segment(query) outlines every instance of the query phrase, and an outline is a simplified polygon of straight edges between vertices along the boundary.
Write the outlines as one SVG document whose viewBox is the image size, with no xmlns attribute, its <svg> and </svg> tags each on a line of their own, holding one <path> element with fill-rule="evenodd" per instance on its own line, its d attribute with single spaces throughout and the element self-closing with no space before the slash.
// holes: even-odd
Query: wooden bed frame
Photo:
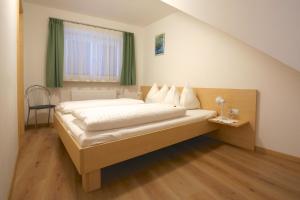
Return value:
<svg viewBox="0 0 300 200">
<path fill-rule="evenodd" d="M 102 143 L 87 147 L 82 148 L 68 132 L 68 130 L 56 112 L 54 116 L 54 126 L 57 130 L 60 137 L 64 145 L 79 173 L 82 177 L 82 183 L 84 191 L 88 192 L 101 188 L 101 169 L 105 167 L 163 148 L 207 133 L 216 132 L 211 136 L 223 141 L 248 149 L 254 149 L 255 141 L 255 123 L 256 101 L 256 90 L 207 89 L 194 88 L 200 100 L 203 109 L 210 109 L 217 110 L 214 101 L 216 96 L 223 96 L 229 105 L 239 108 L 241 113 L 240 118 L 250 120 L 249 127 L 233 128 L 224 127 L 217 124 L 206 121 L 198 122 L 166 129 L 141 135 L 110 142 Z M 143 99 L 150 88 L 149 86 L 142 86 L 141 90 Z"/>
</svg>

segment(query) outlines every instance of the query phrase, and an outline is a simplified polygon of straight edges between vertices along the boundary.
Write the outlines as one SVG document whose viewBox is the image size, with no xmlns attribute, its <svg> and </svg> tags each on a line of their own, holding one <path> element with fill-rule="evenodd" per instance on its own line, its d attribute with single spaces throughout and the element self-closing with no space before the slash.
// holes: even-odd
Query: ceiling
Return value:
<svg viewBox="0 0 300 200">
<path fill-rule="evenodd" d="M 267 54 L 293 68 L 300 71 L 300 0 L 228 0 L 160 0 L 192 16 L 225 32 L 255 48 Z"/>
<path fill-rule="evenodd" d="M 59 9 L 67 10 L 92 16 L 104 18 L 112 20 L 126 23 L 141 26 L 145 26 L 150 24 L 176 11 L 176 9 L 164 3 L 159 0 L 25 0 L 26 2 L 39 4 L 42 5 Z"/>
</svg>

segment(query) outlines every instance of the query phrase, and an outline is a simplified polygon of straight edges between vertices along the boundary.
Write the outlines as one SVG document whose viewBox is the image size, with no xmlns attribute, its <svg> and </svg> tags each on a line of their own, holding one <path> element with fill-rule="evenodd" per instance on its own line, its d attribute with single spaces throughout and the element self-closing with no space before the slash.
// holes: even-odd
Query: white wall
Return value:
<svg viewBox="0 0 300 200">
<path fill-rule="evenodd" d="M 17 0 L 2 0 L 0 3 L 0 42 L 1 46 L 0 51 L 0 108 L 0 158 L 0 199 L 7 199 L 13 175 L 18 148 L 17 121 L 17 81 L 16 72 L 17 64 L 16 60 L 17 52 L 17 45 L 16 41 L 17 37 L 17 23 L 16 25 L 17 4 Z"/>
<path fill-rule="evenodd" d="M 300 148 L 299 144 L 300 138 L 300 73 L 288 67 L 269 56 L 227 35 L 196 19 L 184 14 L 176 13 L 146 27 L 144 39 L 144 65 L 143 76 L 144 84 L 150 85 L 154 82 L 161 84 L 174 84 L 179 86 L 183 86 L 187 80 L 193 87 L 234 88 L 255 89 L 259 90 L 258 111 L 257 145 L 277 151 L 297 156 L 300 156 Z M 166 33 L 166 51 L 165 55 L 159 56 L 154 56 L 154 36 L 161 33 Z"/>
<path fill-rule="evenodd" d="M 206 23 L 207 23 L 225 32 L 270 55 L 284 63 L 300 71 L 300 58 L 299 54 L 300 50 L 300 11 L 299 13 L 300 4 L 300 0 L 208 0 L 161 0 L 167 3 L 186 13 L 191 15 Z"/>
<path fill-rule="evenodd" d="M 95 25 L 118 29 L 130 32 L 134 32 L 135 35 L 136 49 L 137 82 L 141 84 L 143 58 L 142 54 L 143 46 L 143 33 L 142 35 L 143 29 L 137 26 L 130 25 L 113 21 L 103 19 L 80 14 L 64 10 L 41 6 L 36 4 L 28 3 L 24 3 L 24 66 L 25 70 L 24 74 L 25 84 L 25 88 L 33 84 L 45 84 L 45 76 L 46 54 L 48 31 L 48 23 L 49 17 L 53 17 Z M 72 88 L 81 89 L 103 90 L 110 89 L 114 89 L 121 94 L 125 91 L 133 93 L 137 91 L 137 87 L 122 87 L 118 84 L 100 83 L 71 83 L 67 82 L 63 89 L 58 89 L 51 91 L 54 93 L 53 104 L 62 101 L 70 100 L 70 92 Z M 41 113 L 39 116 L 39 122 L 45 122 L 45 113 Z M 34 117 L 33 114 L 31 120 Z"/>
</svg>

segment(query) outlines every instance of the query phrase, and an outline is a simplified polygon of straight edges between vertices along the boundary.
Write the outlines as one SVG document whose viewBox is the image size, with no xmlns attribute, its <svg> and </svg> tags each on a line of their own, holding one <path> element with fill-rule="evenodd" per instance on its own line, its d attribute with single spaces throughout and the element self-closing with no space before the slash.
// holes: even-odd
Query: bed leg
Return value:
<svg viewBox="0 0 300 200">
<path fill-rule="evenodd" d="M 102 188 L 101 187 L 101 168 L 100 170 L 96 170 L 82 175 L 82 182 L 83 188 L 85 192 L 88 192 Z"/>
</svg>

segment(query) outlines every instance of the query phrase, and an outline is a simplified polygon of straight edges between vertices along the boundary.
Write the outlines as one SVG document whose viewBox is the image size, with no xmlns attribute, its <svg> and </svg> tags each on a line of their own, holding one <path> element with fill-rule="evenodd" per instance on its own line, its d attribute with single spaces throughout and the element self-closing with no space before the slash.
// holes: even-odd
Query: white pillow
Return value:
<svg viewBox="0 0 300 200">
<path fill-rule="evenodd" d="M 169 90 L 167 85 L 164 85 L 159 91 L 152 96 L 152 103 L 163 103 L 166 96 L 168 92 L 168 90 Z"/>
<path fill-rule="evenodd" d="M 174 86 L 172 86 L 168 92 L 164 100 L 164 103 L 169 104 L 175 106 L 179 106 L 179 102 L 180 96 L 176 87 Z"/>
<path fill-rule="evenodd" d="M 153 102 L 153 98 L 154 94 L 156 94 L 159 90 L 159 89 L 156 83 L 155 82 L 149 91 L 145 99 L 146 104 L 147 103 L 149 103 Z"/>
<path fill-rule="evenodd" d="M 200 103 L 196 95 L 191 87 L 187 86 L 185 86 L 182 91 L 180 98 L 180 105 L 186 108 L 187 109 L 195 109 L 200 108 Z"/>
</svg>

